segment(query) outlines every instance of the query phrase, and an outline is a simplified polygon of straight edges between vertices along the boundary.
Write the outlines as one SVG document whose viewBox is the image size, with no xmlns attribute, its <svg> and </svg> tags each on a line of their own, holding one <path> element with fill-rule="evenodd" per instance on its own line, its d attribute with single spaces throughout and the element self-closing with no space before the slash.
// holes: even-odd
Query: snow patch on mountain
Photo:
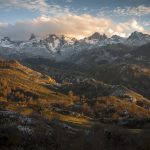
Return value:
<svg viewBox="0 0 150 150">
<path fill-rule="evenodd" d="M 101 47 L 114 44 L 123 44 L 129 46 L 140 46 L 150 42 L 150 35 L 141 33 L 142 32 L 134 32 L 127 38 L 123 38 L 119 36 L 115 35 L 109 38 L 104 34 L 101 34 L 97 32 L 92 35 L 83 39 L 79 40 L 72 38 L 64 36 L 58 36 L 54 34 L 51 34 L 44 38 L 37 37 L 33 34 L 31 34 L 31 37 L 26 41 L 11 41 L 9 37 L 5 37 L 1 39 L 0 40 L 0 54 L 3 55 L 7 52 L 6 49 L 9 48 L 9 54 L 11 55 L 15 54 L 16 55 L 20 55 L 28 57 L 43 57 L 50 58 L 52 57 L 60 59 L 65 59 L 65 58 L 70 56 L 75 53 L 79 52 L 83 50 L 89 50 L 95 48 Z M 6 48 L 4 53 L 3 47 L 4 48 Z"/>
</svg>

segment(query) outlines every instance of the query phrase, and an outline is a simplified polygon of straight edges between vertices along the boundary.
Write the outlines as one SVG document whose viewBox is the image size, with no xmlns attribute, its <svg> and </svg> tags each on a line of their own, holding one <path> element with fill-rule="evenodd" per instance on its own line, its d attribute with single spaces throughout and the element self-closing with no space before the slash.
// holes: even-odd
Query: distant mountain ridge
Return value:
<svg viewBox="0 0 150 150">
<path fill-rule="evenodd" d="M 78 40 L 74 38 L 70 38 L 62 35 L 63 36 L 58 36 L 54 34 L 50 34 L 45 38 L 41 38 L 37 37 L 33 34 L 31 34 L 31 37 L 26 41 L 13 41 L 8 37 L 1 38 L 0 43 L 0 55 L 8 56 L 25 57 L 34 57 L 51 58 L 55 58 L 59 60 L 62 60 L 67 58 L 65 57 L 69 57 L 73 54 L 84 50 L 89 50 L 95 48 L 101 48 L 101 47 L 110 45 L 115 44 L 122 44 L 131 47 L 137 47 L 141 46 L 150 42 L 150 35 L 135 31 L 135 32 L 131 33 L 130 37 L 125 38 L 115 35 L 109 38 L 105 34 L 101 34 L 97 32 L 90 36 L 80 40 Z"/>
</svg>

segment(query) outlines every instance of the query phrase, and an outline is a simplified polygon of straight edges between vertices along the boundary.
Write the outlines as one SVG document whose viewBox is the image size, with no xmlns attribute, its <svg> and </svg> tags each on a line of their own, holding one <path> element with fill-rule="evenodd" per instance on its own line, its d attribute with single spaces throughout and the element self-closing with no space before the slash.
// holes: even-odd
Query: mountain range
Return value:
<svg viewBox="0 0 150 150">
<path fill-rule="evenodd" d="M 51 34 L 44 38 L 40 38 L 32 34 L 28 41 L 14 41 L 7 37 L 2 37 L 0 41 L 0 145 L 4 150 L 10 147 L 13 149 L 32 149 L 73 150 L 82 149 L 99 150 L 99 148 L 107 150 L 135 150 L 140 149 L 145 150 L 149 150 L 150 114 L 150 35 L 135 31 L 129 37 L 125 38 L 115 35 L 108 37 L 104 34 L 96 33 L 88 37 L 79 40 L 72 38 Z"/>
<path fill-rule="evenodd" d="M 137 47 L 141 46 L 150 42 L 150 35 L 135 31 L 135 32 L 131 33 L 130 37 L 125 38 L 115 35 L 109 38 L 105 34 L 101 34 L 97 32 L 90 36 L 80 40 L 74 39 L 76 38 L 71 38 L 64 36 L 59 36 L 52 34 L 51 34 L 45 38 L 41 38 L 37 37 L 33 34 L 31 34 L 31 37 L 26 41 L 14 41 L 12 40 L 8 37 L 1 38 L 0 43 L 0 55 L 4 55 L 6 57 L 13 57 L 11 56 L 23 58 L 28 57 L 35 57 L 52 58 L 58 60 L 64 60 L 75 54 L 79 53 L 77 52 L 82 52 L 86 50 L 99 49 L 111 45 L 124 45 L 132 49 L 136 47 Z M 107 53 L 104 55 L 108 55 Z"/>
</svg>

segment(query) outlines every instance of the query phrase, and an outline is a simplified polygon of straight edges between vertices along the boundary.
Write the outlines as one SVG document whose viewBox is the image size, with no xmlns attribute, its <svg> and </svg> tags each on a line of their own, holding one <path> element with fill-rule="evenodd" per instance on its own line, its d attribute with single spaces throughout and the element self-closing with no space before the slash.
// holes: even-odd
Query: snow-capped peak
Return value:
<svg viewBox="0 0 150 150">
<path fill-rule="evenodd" d="M 90 40 L 94 39 L 97 40 L 103 40 L 107 39 L 107 36 L 105 34 L 101 34 L 97 32 L 96 32 L 87 38 Z"/>
<path fill-rule="evenodd" d="M 36 37 L 34 33 L 32 33 L 29 39 L 30 40 L 36 39 Z"/>
<path fill-rule="evenodd" d="M 143 32 L 138 32 L 136 31 L 132 33 L 131 34 L 127 39 L 127 43 L 126 44 L 137 46 L 139 46 L 147 43 L 150 42 L 150 35 L 142 33 Z"/>
<path fill-rule="evenodd" d="M 15 51 L 15 55 L 19 53 L 19 55 L 24 55 L 45 57 L 55 56 L 59 54 L 61 54 L 61 58 L 63 56 L 68 56 L 79 51 L 96 48 L 112 44 L 123 44 L 129 46 L 140 46 L 150 42 L 150 35 L 135 31 L 127 38 L 123 38 L 119 36 L 115 35 L 109 38 L 104 34 L 101 34 L 97 32 L 86 38 L 79 40 L 62 35 L 49 34 L 49 35 L 44 38 L 41 38 L 32 33 L 28 41 L 11 41 L 9 37 L 5 37 L 0 40 L 0 47 L 8 48 L 13 49 L 12 53 L 13 55 Z M 6 53 L 6 50 L 5 52 L 1 52 L 3 56 L 3 53 Z"/>
<path fill-rule="evenodd" d="M 114 35 L 110 38 L 115 39 L 121 39 L 123 38 L 117 35 Z"/>
<path fill-rule="evenodd" d="M 2 41 L 6 41 L 10 42 L 11 41 L 9 37 L 4 37 L 0 40 Z"/>
<path fill-rule="evenodd" d="M 146 34 L 141 33 L 143 32 L 138 32 L 136 31 L 132 33 L 131 34 L 128 38 L 129 39 L 135 39 L 139 40 L 147 38 L 150 38 L 150 35 Z"/>
<path fill-rule="evenodd" d="M 13 48 L 15 43 L 12 42 L 9 37 L 3 37 L 0 41 L 0 47 L 9 48 Z"/>
<path fill-rule="evenodd" d="M 112 37 L 107 40 L 111 43 L 110 44 L 124 43 L 126 39 L 117 35 L 113 35 Z"/>
</svg>

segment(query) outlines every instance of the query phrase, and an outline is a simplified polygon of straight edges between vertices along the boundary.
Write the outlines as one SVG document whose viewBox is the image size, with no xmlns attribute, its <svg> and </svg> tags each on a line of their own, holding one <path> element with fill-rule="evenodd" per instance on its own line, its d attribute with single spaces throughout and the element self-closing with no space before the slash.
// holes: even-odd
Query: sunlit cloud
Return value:
<svg viewBox="0 0 150 150">
<path fill-rule="evenodd" d="M 13 38 L 14 39 L 28 39 L 31 33 L 34 33 L 39 36 L 44 37 L 49 34 L 65 35 L 71 37 L 82 38 L 86 36 L 88 36 L 94 33 L 95 32 L 104 33 L 110 36 L 114 34 L 116 34 L 122 36 L 127 36 L 132 32 L 136 30 L 137 31 L 146 32 L 142 26 L 134 19 L 135 20 L 130 20 L 126 22 L 116 23 L 111 20 L 111 19 L 95 17 L 90 15 L 85 14 L 80 16 L 78 15 L 69 14 L 64 16 L 58 17 L 53 17 L 43 16 L 32 20 L 24 21 L 19 21 L 14 24 L 15 25 L 9 24 L 0 23 L 0 35 L 5 36 L 9 36 Z"/>
<path fill-rule="evenodd" d="M 95 14 L 87 7 L 83 7 L 83 12 L 79 9 L 72 10 L 67 6 L 62 6 L 58 4 L 50 2 L 46 0 L 6 0 L 4 1 L 0 1 L 0 9 L 7 11 L 18 9 L 25 9 L 31 11 L 30 13 L 37 12 L 40 17 L 34 19 L 28 20 L 17 20 L 19 19 L 14 20 L 14 24 L 10 24 L 0 21 L 0 36 L 9 36 L 14 39 L 28 39 L 31 33 L 34 33 L 39 36 L 43 37 L 48 34 L 52 34 L 65 35 L 71 37 L 82 38 L 90 35 L 95 32 L 104 33 L 110 36 L 116 34 L 125 37 L 135 30 L 147 33 L 149 33 L 148 29 L 149 21 L 145 22 L 139 22 L 135 16 L 136 15 L 138 16 L 150 14 L 150 7 L 142 5 L 135 7 L 119 7 L 112 9 L 108 7 L 102 7 L 98 9 L 94 9 L 92 10 L 99 12 Z M 114 20 L 114 15 L 119 16 L 128 16 L 133 15 L 132 17 L 128 17 L 122 22 L 120 17 L 118 20 Z M 66 2 L 71 3 L 76 1 L 70 0 L 63 0 Z"/>
</svg>

